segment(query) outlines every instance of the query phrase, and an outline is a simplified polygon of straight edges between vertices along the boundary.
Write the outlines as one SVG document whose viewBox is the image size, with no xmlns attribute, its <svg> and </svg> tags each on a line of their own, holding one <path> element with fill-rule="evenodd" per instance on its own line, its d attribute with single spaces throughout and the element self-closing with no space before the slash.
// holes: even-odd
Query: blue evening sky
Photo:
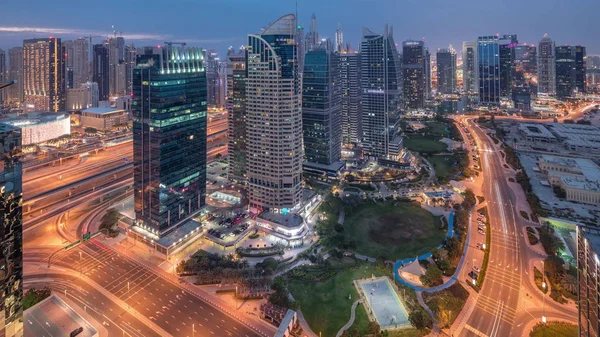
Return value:
<svg viewBox="0 0 600 337">
<path fill-rule="evenodd" d="M 320 35 L 333 38 L 338 22 L 342 25 L 346 41 L 357 47 L 360 40 L 361 28 L 365 26 L 376 32 L 382 32 L 386 23 L 394 26 L 394 36 L 397 44 L 406 39 L 425 39 L 431 51 L 452 44 L 459 51 L 463 40 L 476 40 L 478 35 L 490 35 L 498 33 L 517 33 L 520 42 L 535 43 L 547 32 L 558 44 L 584 44 L 588 49 L 588 54 L 600 54 L 600 27 L 598 19 L 600 0 L 460 0 L 456 1 L 440 0 L 298 0 L 300 22 L 307 30 L 312 12 L 316 13 Z M 0 16 L 0 48 L 5 49 L 21 44 L 24 38 L 55 36 L 67 39 L 90 34 L 108 36 L 113 26 L 126 37 L 131 37 L 137 46 L 158 44 L 168 40 L 186 41 L 190 44 L 216 50 L 222 55 L 229 46 L 237 47 L 244 43 L 246 34 L 254 33 L 282 15 L 295 12 L 295 0 L 119 0 L 2 0 Z"/>
</svg>

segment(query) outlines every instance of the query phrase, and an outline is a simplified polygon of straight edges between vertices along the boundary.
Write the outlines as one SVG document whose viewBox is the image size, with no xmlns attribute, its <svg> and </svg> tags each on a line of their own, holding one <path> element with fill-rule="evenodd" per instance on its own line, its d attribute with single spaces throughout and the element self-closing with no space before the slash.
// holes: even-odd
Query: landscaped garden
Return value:
<svg viewBox="0 0 600 337">
<path fill-rule="evenodd" d="M 545 324 L 541 323 L 535 326 L 530 333 L 530 337 L 574 337 L 578 336 L 578 329 L 577 325 L 560 322 L 549 322 Z"/>
<path fill-rule="evenodd" d="M 446 235 L 446 228 L 441 228 L 442 222 L 437 218 L 414 202 L 401 202 L 392 200 L 380 203 L 363 203 L 351 211 L 347 211 L 343 231 L 345 237 L 357 253 L 376 258 L 381 258 L 394 261 L 399 259 L 413 257 L 429 252 L 443 241 Z"/>
<path fill-rule="evenodd" d="M 420 153 L 429 154 L 441 153 L 447 150 L 447 145 L 439 141 L 440 137 L 436 137 L 417 135 L 410 135 L 404 139 L 404 146 L 409 150 Z"/>
</svg>

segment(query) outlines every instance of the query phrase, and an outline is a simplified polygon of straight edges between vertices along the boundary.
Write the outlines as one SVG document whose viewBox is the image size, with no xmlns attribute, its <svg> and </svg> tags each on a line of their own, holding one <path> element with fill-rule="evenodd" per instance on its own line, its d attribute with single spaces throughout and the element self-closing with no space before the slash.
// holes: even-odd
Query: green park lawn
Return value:
<svg viewBox="0 0 600 337">
<path fill-rule="evenodd" d="M 426 153 L 430 154 L 439 153 L 443 152 L 447 150 L 447 145 L 439 141 L 440 137 L 436 137 L 415 135 L 411 135 L 404 138 L 404 146 L 408 149 L 415 152 L 422 153 Z"/>
<path fill-rule="evenodd" d="M 362 204 L 352 211 L 347 211 L 344 223 L 344 234 L 348 242 L 354 242 L 357 253 L 376 258 L 383 258 L 387 260 L 395 260 L 413 257 L 429 252 L 443 241 L 446 234 L 446 229 L 440 229 L 440 220 L 414 202 L 407 202 L 387 201 L 382 203 L 368 203 Z"/>
<path fill-rule="evenodd" d="M 426 159 L 430 162 L 434 169 L 438 180 L 444 180 L 448 178 L 453 174 L 453 166 L 456 160 L 454 156 L 450 155 L 434 155 L 436 156 L 431 156 Z"/>
<path fill-rule="evenodd" d="M 437 136 L 442 137 L 448 137 L 449 133 L 449 131 L 447 131 L 448 125 L 444 123 L 436 122 L 426 122 L 426 124 L 428 128 L 428 134 Z"/>
<path fill-rule="evenodd" d="M 333 276 L 324 280 L 311 282 L 303 280 L 291 279 L 288 284 L 288 288 L 294 297 L 300 304 L 300 309 L 314 332 L 318 334 L 322 333 L 322 337 L 334 337 L 341 327 L 345 325 L 350 318 L 350 310 L 352 303 L 358 299 L 358 294 L 353 284 L 354 280 L 373 276 L 384 276 L 383 272 L 375 268 L 374 264 L 370 263 L 355 263 Z M 364 333 L 368 326 L 368 319 L 365 310 L 359 304 L 355 321 L 350 331 L 355 328 Z M 353 259 L 345 259 L 344 261 L 347 265 Z"/>
<path fill-rule="evenodd" d="M 549 322 L 546 324 L 539 324 L 534 327 L 530 333 L 530 337 L 574 337 L 578 336 L 578 328 L 576 325 L 558 322 Z"/>
</svg>

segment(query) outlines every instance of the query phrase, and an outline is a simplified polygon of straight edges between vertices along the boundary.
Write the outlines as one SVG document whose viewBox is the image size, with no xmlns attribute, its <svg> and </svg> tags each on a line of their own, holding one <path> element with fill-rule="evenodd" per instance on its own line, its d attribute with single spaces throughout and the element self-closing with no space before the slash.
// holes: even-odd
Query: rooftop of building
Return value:
<svg viewBox="0 0 600 337">
<path fill-rule="evenodd" d="M 93 108 L 89 108 L 82 111 L 83 112 L 88 113 L 102 115 L 107 114 L 124 111 L 121 109 L 113 108 L 95 107 Z"/>
<path fill-rule="evenodd" d="M 163 247 L 170 247 L 177 243 L 183 241 L 191 235 L 193 235 L 202 225 L 201 223 L 193 219 L 189 219 L 182 225 L 175 230 L 164 236 L 155 241 Z"/>
<path fill-rule="evenodd" d="M 600 182 L 600 167 L 591 160 L 584 158 L 575 158 L 565 157 L 546 155 L 542 155 L 541 161 L 552 164 L 559 165 L 571 168 L 578 168 L 581 172 L 581 173 L 585 178 L 587 180 L 595 182 Z"/>
<path fill-rule="evenodd" d="M 600 181 L 594 181 L 579 177 L 560 177 L 564 185 L 576 189 L 590 191 L 600 192 Z"/>
<path fill-rule="evenodd" d="M 25 337 L 34 336 L 69 336 L 71 332 L 81 327 L 83 330 L 76 336 L 81 337 L 95 337 L 99 335 L 98 331 L 88 322 L 59 297 L 55 295 L 51 295 L 50 297 L 37 304 L 24 312 L 24 320 L 29 323 L 24 335 Z"/>
<path fill-rule="evenodd" d="M 19 115 L 14 114 L 10 114 L 6 115 L 4 119 L 0 121 L 0 123 L 4 123 L 19 127 L 26 127 L 26 126 L 44 123 L 51 122 L 65 119 L 70 117 L 64 112 L 30 112 L 30 113 Z"/>
<path fill-rule="evenodd" d="M 528 136 L 533 136 L 549 138 L 553 139 L 557 138 L 542 124 L 526 123 L 521 123 L 518 128 Z"/>
<path fill-rule="evenodd" d="M 293 213 L 281 214 L 283 213 L 273 213 L 269 211 L 265 211 L 258 216 L 258 218 L 283 226 L 287 228 L 296 228 L 302 226 L 304 222 L 303 218 L 297 214 Z"/>
</svg>

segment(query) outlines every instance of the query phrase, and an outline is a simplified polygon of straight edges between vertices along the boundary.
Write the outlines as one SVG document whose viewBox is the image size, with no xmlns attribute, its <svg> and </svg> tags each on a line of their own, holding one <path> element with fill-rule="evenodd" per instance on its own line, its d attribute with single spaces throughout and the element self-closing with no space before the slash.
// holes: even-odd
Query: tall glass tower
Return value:
<svg viewBox="0 0 600 337">
<path fill-rule="evenodd" d="M 330 165 L 339 160 L 341 155 L 341 116 L 340 93 L 338 66 L 338 60 L 333 53 L 333 47 L 328 40 L 314 48 L 305 55 L 305 60 L 303 77 L 302 110 L 305 157 L 308 162 L 325 165 Z"/>
<path fill-rule="evenodd" d="M 402 47 L 402 75 L 404 95 L 404 102 L 405 108 L 409 110 L 414 109 L 420 109 L 424 107 L 425 98 L 427 98 L 430 84 L 428 80 L 429 72 L 429 57 L 427 49 L 423 41 L 418 41 L 408 40 L 403 42 Z"/>
<path fill-rule="evenodd" d="M 245 183 L 246 179 L 246 124 L 247 120 L 246 115 L 246 79 L 247 75 L 246 60 L 246 50 L 243 46 L 237 53 L 230 47 L 227 56 L 227 92 L 228 128 L 229 144 L 228 142 L 229 164 L 229 176 L 232 180 Z"/>
<path fill-rule="evenodd" d="M 471 93 L 478 93 L 478 79 L 477 72 L 478 68 L 477 63 L 477 43 L 473 42 L 463 42 L 462 54 L 463 68 L 463 92 L 468 94 Z"/>
<path fill-rule="evenodd" d="M 546 33 L 538 44 L 538 60 L 537 65 L 538 87 L 538 91 L 543 93 L 554 94 L 556 91 L 556 69 L 555 46 L 554 41 Z"/>
<path fill-rule="evenodd" d="M 456 54 L 455 50 L 451 47 L 445 49 L 439 49 L 437 52 L 437 68 L 438 90 L 438 94 L 452 94 L 456 92 L 456 85 L 457 81 L 456 76 Z"/>
<path fill-rule="evenodd" d="M 301 203 L 302 165 L 303 156 L 302 133 L 301 91 L 298 60 L 297 25 L 296 15 L 290 14 L 281 17 L 259 34 L 248 34 L 248 56 L 246 87 L 247 122 L 246 127 L 247 172 L 250 207 L 257 211 L 269 209 L 273 213 L 286 213 Z"/>
<path fill-rule="evenodd" d="M 500 66 L 498 36 L 482 36 L 478 38 L 478 65 L 479 87 L 479 103 L 496 105 L 499 104 L 500 98 Z"/>
<path fill-rule="evenodd" d="M 206 79 L 201 48 L 174 47 L 168 44 L 162 48 L 147 48 L 143 54 L 137 56 L 137 63 L 133 76 L 133 90 L 134 98 L 132 103 L 134 144 L 134 185 L 136 224 L 147 231 L 160 237 L 170 233 L 199 211 L 205 204 L 206 182 L 206 153 L 207 107 Z"/>
</svg>

